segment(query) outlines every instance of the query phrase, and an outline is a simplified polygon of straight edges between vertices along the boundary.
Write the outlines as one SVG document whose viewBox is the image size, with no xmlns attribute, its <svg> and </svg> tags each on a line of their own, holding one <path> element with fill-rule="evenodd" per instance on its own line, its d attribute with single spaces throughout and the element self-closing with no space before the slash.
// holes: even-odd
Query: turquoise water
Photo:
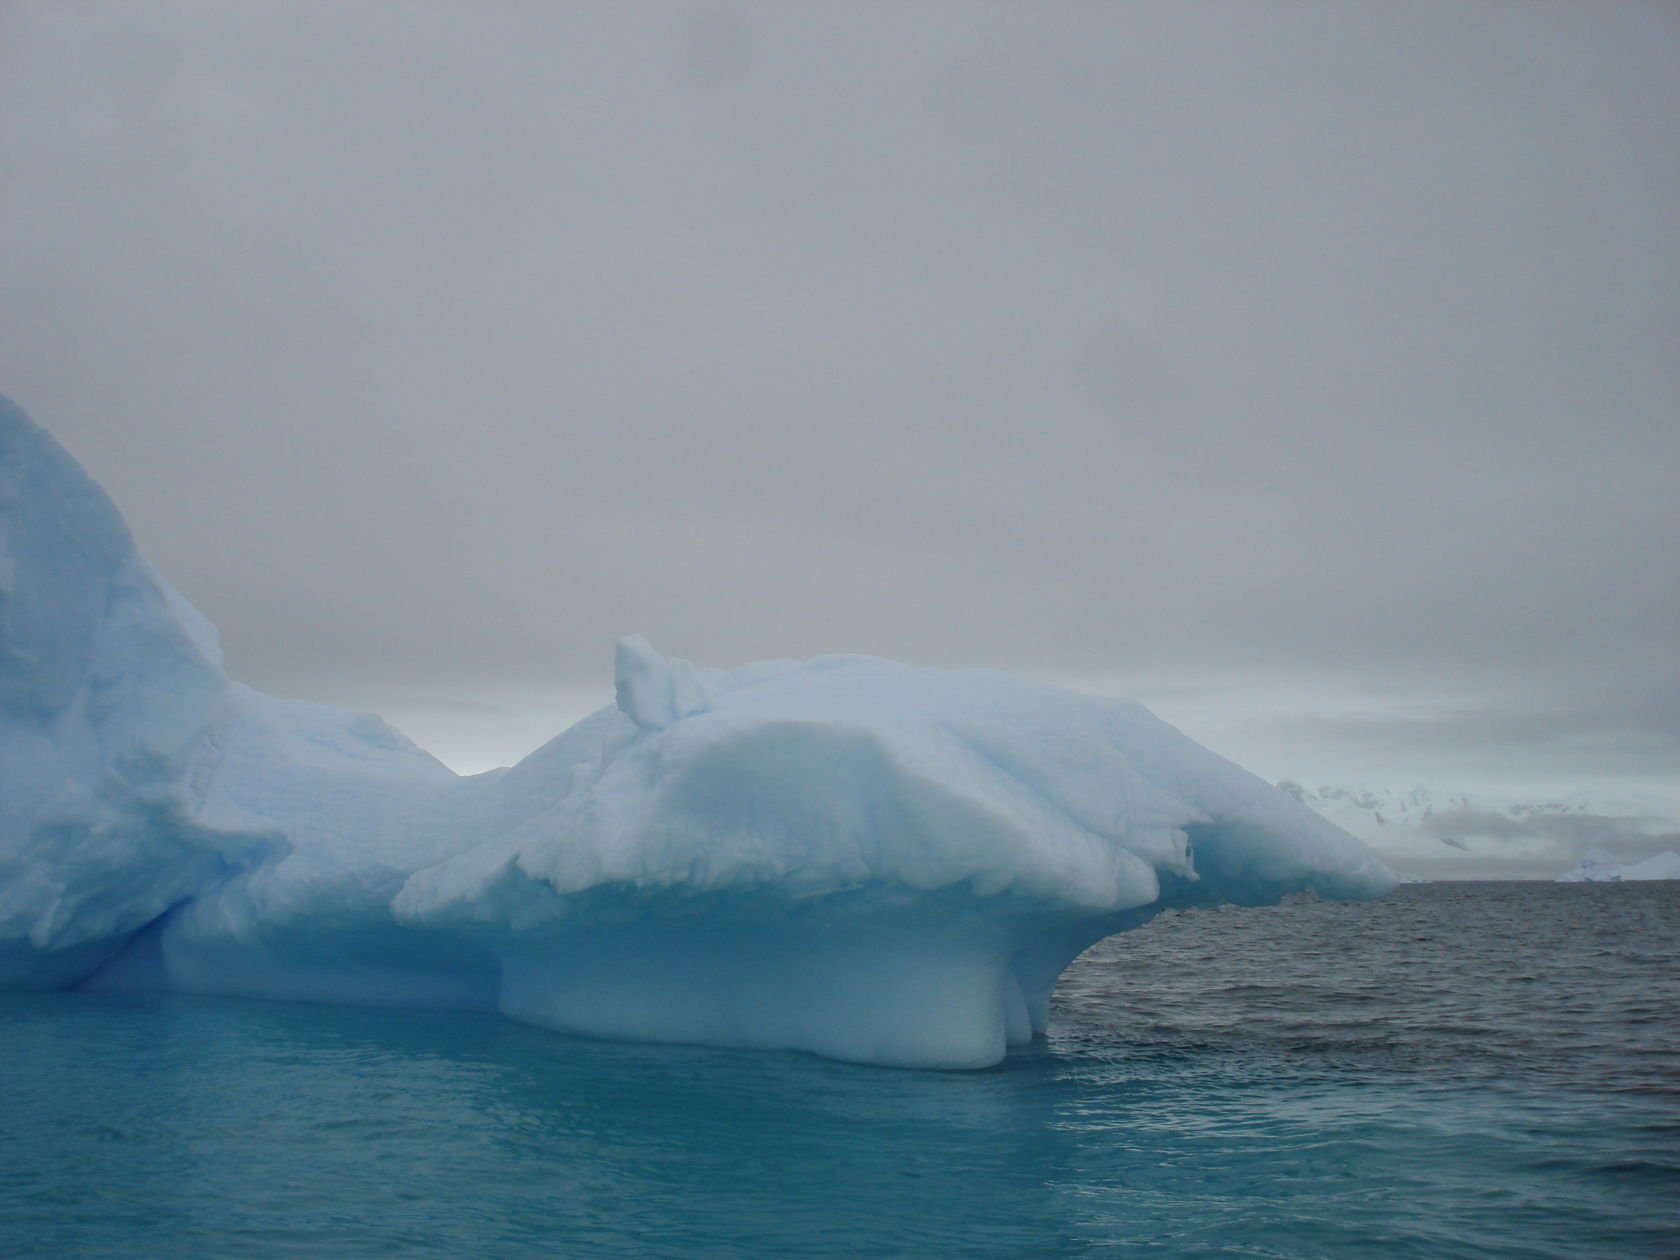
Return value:
<svg viewBox="0 0 1680 1260">
<path fill-rule="evenodd" d="M 0 1255 L 175 1256 L 567 1255 L 1055 1255 L 1111 1250 L 1158 1256 L 1674 1257 L 1680 1241 L 1680 883 L 1614 886 L 1514 884 L 1410 886 L 1372 907 L 1313 903 L 1173 916 L 1093 950 L 1063 979 L 1050 1038 L 989 1072 L 944 1075 L 855 1067 L 799 1056 L 570 1040 L 489 1018 L 140 995 L 0 996 Z"/>
</svg>

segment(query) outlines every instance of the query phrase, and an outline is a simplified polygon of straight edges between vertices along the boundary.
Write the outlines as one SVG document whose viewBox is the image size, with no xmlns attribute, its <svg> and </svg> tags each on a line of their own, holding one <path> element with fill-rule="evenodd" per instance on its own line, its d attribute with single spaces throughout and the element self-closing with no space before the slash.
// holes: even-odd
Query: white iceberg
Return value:
<svg viewBox="0 0 1680 1260">
<path fill-rule="evenodd" d="M 1605 850 L 1594 848 L 1572 869 L 1557 877 L 1557 882 L 1611 882 L 1661 880 L 1680 880 L 1680 853 L 1668 851 L 1635 863 L 1626 864 Z"/>
<path fill-rule="evenodd" d="M 988 671 L 942 671 L 853 656 L 759 663 L 728 673 L 664 659 L 637 635 L 616 649 L 617 704 L 585 719 L 510 769 L 460 778 L 377 718 L 266 696 L 225 680 L 212 628 L 138 558 L 117 510 L 53 440 L 0 399 L 0 986 L 141 987 L 323 1001 L 492 1010 L 545 1026 L 598 1036 L 801 1049 L 849 1060 L 930 1067 L 986 1067 L 1045 1027 L 1055 978 L 1086 946 L 1173 907 L 1275 901 L 1302 888 L 1349 900 L 1383 894 L 1394 878 L 1361 844 L 1287 795 L 1199 746 L 1134 703 L 1089 698 Z"/>
</svg>

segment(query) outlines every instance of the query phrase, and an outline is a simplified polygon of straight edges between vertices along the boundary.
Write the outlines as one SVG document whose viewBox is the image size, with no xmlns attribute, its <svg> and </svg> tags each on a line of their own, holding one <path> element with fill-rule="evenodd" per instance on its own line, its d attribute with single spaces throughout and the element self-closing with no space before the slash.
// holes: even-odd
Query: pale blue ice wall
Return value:
<svg viewBox="0 0 1680 1260">
<path fill-rule="evenodd" d="M 114 505 L 63 450 L 8 400 L 0 399 L 0 983 L 47 987 L 76 981 L 136 930 L 183 897 L 212 885 L 247 852 L 240 842 L 218 843 L 195 824 L 189 775 L 220 712 L 226 685 L 212 627 L 160 581 L 140 558 Z"/>
</svg>

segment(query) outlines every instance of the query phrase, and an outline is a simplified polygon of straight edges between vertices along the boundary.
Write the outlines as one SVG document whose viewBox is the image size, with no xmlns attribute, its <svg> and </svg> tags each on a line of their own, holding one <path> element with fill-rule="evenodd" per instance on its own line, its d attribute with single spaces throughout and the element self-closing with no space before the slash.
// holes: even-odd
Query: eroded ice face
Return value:
<svg viewBox="0 0 1680 1260">
<path fill-rule="evenodd" d="M 617 645 L 616 701 L 507 770 L 462 780 L 376 718 L 266 696 L 225 681 L 211 628 L 139 560 L 115 507 L 55 443 L 9 405 L 0 411 L 0 983 L 16 986 L 127 985 L 320 1000 L 495 1009 L 535 1023 L 600 1035 L 800 1049 L 856 1060 L 926 1066 L 983 1067 L 1043 1026 L 1055 977 L 1086 945 L 1176 905 L 1269 901 L 1305 887 L 1349 899 L 1381 894 L 1393 879 L 1368 851 L 1303 805 L 1202 748 L 1133 703 L 1080 696 L 989 671 L 934 671 L 861 656 L 761 663 L 728 673 L 666 660 L 637 635 Z"/>
</svg>

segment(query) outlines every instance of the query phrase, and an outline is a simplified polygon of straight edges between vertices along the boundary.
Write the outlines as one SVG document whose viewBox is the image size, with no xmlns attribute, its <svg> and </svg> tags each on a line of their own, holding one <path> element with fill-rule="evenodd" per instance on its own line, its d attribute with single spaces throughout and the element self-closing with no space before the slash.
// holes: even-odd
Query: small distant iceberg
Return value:
<svg viewBox="0 0 1680 1260">
<path fill-rule="evenodd" d="M 1574 868 L 1557 877 L 1557 882 L 1615 882 L 1661 880 L 1680 880 L 1680 853 L 1667 851 L 1636 863 L 1625 864 L 1608 852 L 1596 848 L 1591 850 Z"/>
</svg>

